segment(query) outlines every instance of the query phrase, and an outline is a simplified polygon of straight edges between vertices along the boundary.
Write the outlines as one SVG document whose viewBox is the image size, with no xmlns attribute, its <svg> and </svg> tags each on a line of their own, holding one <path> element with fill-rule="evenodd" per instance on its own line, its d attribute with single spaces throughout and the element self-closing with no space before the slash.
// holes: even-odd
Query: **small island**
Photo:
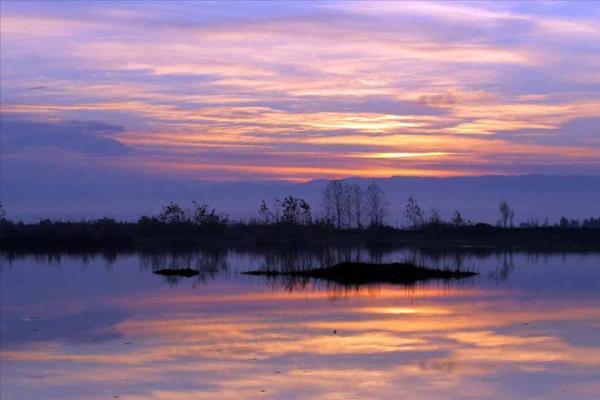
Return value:
<svg viewBox="0 0 600 400">
<path fill-rule="evenodd" d="M 378 284 L 382 283 L 403 284 L 411 284 L 419 281 L 432 280 L 448 280 L 466 278 L 476 276 L 477 273 L 469 271 L 457 271 L 428 268 L 406 263 L 375 264 L 358 262 L 344 262 L 328 267 L 292 271 L 258 270 L 243 272 L 243 274 L 271 277 L 287 276 L 320 279 L 344 285 Z"/>
<path fill-rule="evenodd" d="M 163 269 L 152 271 L 156 274 L 157 274 L 170 277 L 191 277 L 199 275 L 199 271 L 189 268 L 176 268 L 172 269 Z"/>
</svg>

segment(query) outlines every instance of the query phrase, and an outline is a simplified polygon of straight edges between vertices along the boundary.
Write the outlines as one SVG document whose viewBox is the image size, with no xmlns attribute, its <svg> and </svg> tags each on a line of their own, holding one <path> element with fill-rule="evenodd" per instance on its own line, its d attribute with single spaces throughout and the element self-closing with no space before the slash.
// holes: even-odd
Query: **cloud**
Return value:
<svg viewBox="0 0 600 400">
<path fill-rule="evenodd" d="M 172 8 L 153 2 L 143 9 L 109 3 L 87 4 L 76 9 L 48 6 L 31 9 L 11 3 L 2 9 L 2 111 L 41 122 L 19 129 L 20 134 L 7 134 L 5 152 L 31 147 L 61 147 L 91 155 L 119 155 L 136 148 L 135 155 L 119 162 L 128 169 L 140 169 L 182 177 L 233 179 L 263 177 L 292 180 L 355 175 L 447 175 L 509 172 L 530 173 L 550 165 L 573 165 L 597 172 L 593 150 L 584 145 L 594 140 L 581 130 L 570 129 L 571 140 L 552 142 L 558 130 L 575 120 L 599 117 L 597 26 L 590 23 L 597 10 L 571 13 L 559 6 L 543 9 L 512 4 L 420 2 L 368 4 L 364 3 L 321 2 L 262 6 L 219 3 L 197 8 L 184 3 Z M 72 123 L 87 120 L 101 121 L 121 131 Z M 528 133 L 528 140 L 518 140 L 514 132 Z M 46 122 L 56 116 L 63 122 Z"/>
<path fill-rule="evenodd" d="M 547 145 L 563 147 L 570 146 L 580 146 L 599 151 L 600 149 L 600 117 L 590 117 L 586 118 L 579 118 L 571 120 L 554 129 L 549 130 L 525 129 L 510 131 L 495 135 L 507 140 L 518 143 L 537 143 Z M 600 162 L 600 155 L 595 158 Z"/>
<path fill-rule="evenodd" d="M 124 131 L 123 127 L 92 121 L 35 121 L 3 117 L 0 121 L 2 133 L 2 153 L 11 153 L 30 148 L 60 148 L 74 151 L 91 156 L 122 156 L 130 153 L 133 149 L 109 136 Z"/>
</svg>

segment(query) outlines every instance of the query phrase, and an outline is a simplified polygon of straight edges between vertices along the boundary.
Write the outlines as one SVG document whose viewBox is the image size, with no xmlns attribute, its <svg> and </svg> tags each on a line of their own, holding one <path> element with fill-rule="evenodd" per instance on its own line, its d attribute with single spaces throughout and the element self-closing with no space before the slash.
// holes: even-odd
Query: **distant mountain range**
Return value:
<svg viewBox="0 0 600 400">
<path fill-rule="evenodd" d="M 320 214 L 320 193 L 326 181 L 316 180 L 304 183 L 293 183 L 281 181 L 212 182 L 187 179 L 175 179 L 119 170 L 99 170 L 56 167 L 62 169 L 35 168 L 28 164 L 21 167 L 17 173 L 5 168 L 1 172 L 0 197 L 9 217 L 14 219 L 35 220 L 45 217 L 56 218 L 94 218 L 104 216 L 132 219 L 144 214 L 155 214 L 167 201 L 175 201 L 187 207 L 194 200 L 207 203 L 234 218 L 250 218 L 256 216 L 261 201 L 289 195 L 305 198 L 312 206 L 315 213 Z M 562 215 L 571 218 L 600 217 L 600 176 L 568 176 L 523 175 L 519 176 L 490 176 L 439 178 L 395 177 L 383 179 L 366 179 L 350 178 L 349 180 L 366 186 L 372 181 L 378 183 L 386 193 L 389 203 L 388 224 L 404 226 L 403 210 L 408 197 L 413 196 L 424 209 L 438 208 L 445 218 L 449 218 L 454 210 L 460 210 L 467 219 L 494 223 L 499 219 L 498 203 L 505 199 L 515 211 L 515 223 L 537 218 L 541 223 L 546 218 L 555 223 Z M 9 163 L 9 168 L 19 168 L 15 163 Z"/>
</svg>

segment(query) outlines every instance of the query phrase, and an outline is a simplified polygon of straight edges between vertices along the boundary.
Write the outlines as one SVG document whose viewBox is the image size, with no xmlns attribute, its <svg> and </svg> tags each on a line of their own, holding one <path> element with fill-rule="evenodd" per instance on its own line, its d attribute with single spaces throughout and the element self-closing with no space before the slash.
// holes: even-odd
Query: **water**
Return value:
<svg viewBox="0 0 600 400">
<path fill-rule="evenodd" d="M 600 399 L 600 253 L 543 254 L 496 251 L 423 252 L 409 249 L 373 252 L 364 249 L 308 250 L 296 251 L 227 251 L 75 256 L 1 256 L 1 399 L 14 399 L 240 399 Z M 421 283 L 410 287 L 383 285 L 363 287 L 342 287 L 322 282 L 289 279 L 267 280 L 263 277 L 240 275 L 241 271 L 267 267 L 286 268 L 330 263 L 344 259 L 378 261 L 413 261 L 419 264 L 476 270 L 481 275 L 465 281 Z M 188 266 L 202 270 L 195 278 L 166 279 L 151 272 L 156 268 Z"/>
</svg>

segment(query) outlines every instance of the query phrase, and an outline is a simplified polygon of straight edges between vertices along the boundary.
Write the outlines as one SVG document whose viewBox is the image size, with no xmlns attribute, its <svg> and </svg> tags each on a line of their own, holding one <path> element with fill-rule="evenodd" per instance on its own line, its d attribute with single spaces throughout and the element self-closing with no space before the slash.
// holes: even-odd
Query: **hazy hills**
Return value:
<svg viewBox="0 0 600 400">
<path fill-rule="evenodd" d="M 10 218 L 32 220 L 43 217 L 62 218 L 92 218 L 102 216 L 111 216 L 121 218 L 135 218 L 142 214 L 156 213 L 162 205 L 171 200 L 187 206 L 193 200 L 205 202 L 235 218 L 247 218 L 256 216 L 260 201 L 289 194 L 305 198 L 318 215 L 320 208 L 320 193 L 325 181 L 317 180 L 305 183 L 294 183 L 278 181 L 213 182 L 176 179 L 123 171 L 64 168 L 36 168 L 30 164 L 19 166 L 11 162 L 10 168 L 19 168 L 18 172 L 3 168 L 1 177 L 0 196 Z M 506 199 L 516 211 L 515 222 L 536 218 L 542 222 L 547 216 L 552 223 L 563 215 L 571 218 L 600 217 L 600 176 L 564 176 L 524 175 L 519 176 L 492 176 L 441 178 L 396 177 L 384 179 L 349 179 L 365 185 L 372 181 L 378 182 L 385 191 L 390 204 L 387 222 L 393 225 L 404 225 L 403 208 L 409 195 L 414 196 L 425 209 L 438 208 L 448 218 L 455 209 L 461 210 L 467 218 L 494 222 L 498 219 L 498 202 Z"/>
</svg>

